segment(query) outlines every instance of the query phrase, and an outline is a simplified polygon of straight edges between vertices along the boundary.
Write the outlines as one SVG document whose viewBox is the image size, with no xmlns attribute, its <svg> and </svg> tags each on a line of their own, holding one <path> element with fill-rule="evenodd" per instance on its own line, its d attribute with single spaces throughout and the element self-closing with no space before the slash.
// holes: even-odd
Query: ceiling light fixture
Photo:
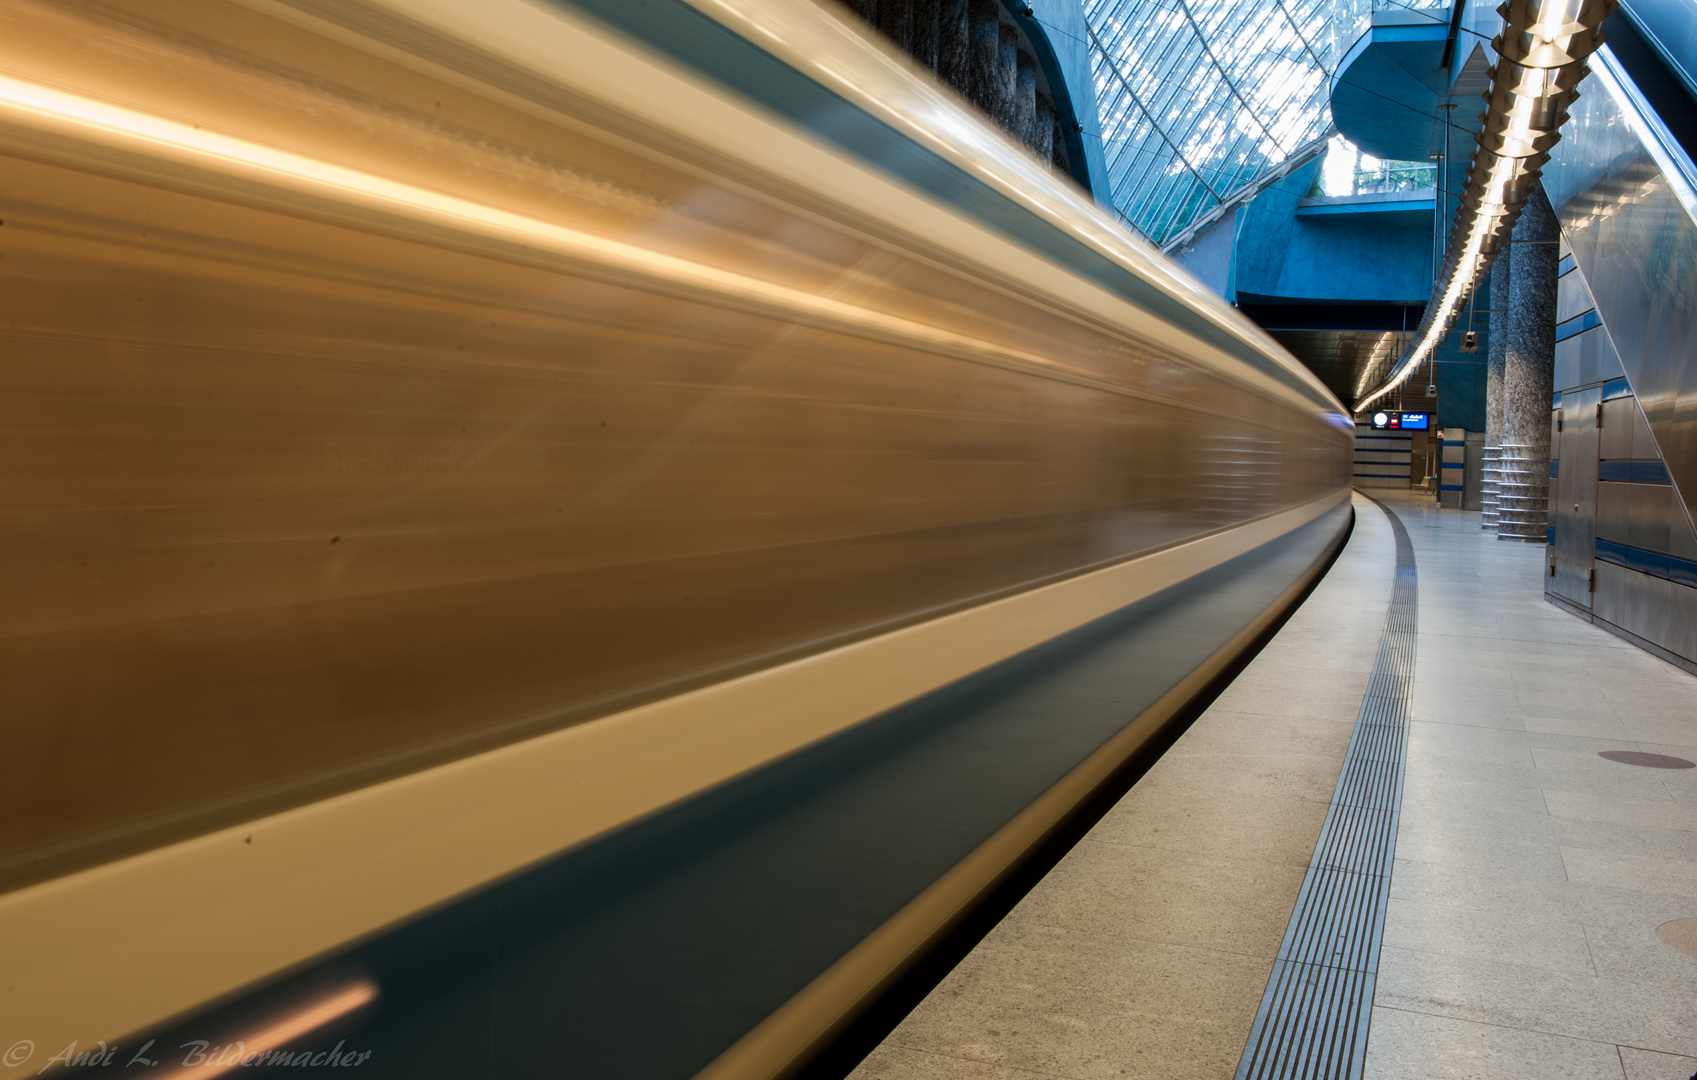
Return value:
<svg viewBox="0 0 1697 1080">
<path fill-rule="evenodd" d="M 1617 0 L 1510 0 L 1497 8 L 1505 27 L 1493 43 L 1499 59 L 1490 70 L 1491 89 L 1481 96 L 1488 102 L 1448 242 L 1446 257 L 1411 345 L 1380 385 L 1357 401 L 1353 410 L 1358 414 L 1405 382 L 1434 352 L 1452 326 L 1460 310 L 1503 247 L 1568 117 L 1566 109 L 1578 96 L 1576 87 L 1589 71 L 1583 62 L 1602 42 L 1600 23 L 1617 7 Z"/>
</svg>

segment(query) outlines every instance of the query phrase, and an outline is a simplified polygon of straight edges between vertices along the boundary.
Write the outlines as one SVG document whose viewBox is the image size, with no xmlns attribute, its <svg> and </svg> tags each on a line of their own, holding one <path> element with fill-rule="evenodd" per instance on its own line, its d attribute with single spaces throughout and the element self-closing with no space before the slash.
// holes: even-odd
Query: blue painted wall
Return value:
<svg viewBox="0 0 1697 1080">
<path fill-rule="evenodd" d="M 1431 281 L 1433 216 L 1431 211 L 1397 211 L 1296 216 L 1276 286 L 1266 292 L 1279 297 L 1325 299 L 1337 302 L 1422 302 L 1430 295 Z"/>
<path fill-rule="evenodd" d="M 1234 209 L 1203 229 L 1189 245 L 1173 253 L 1172 258 L 1214 293 L 1223 297 L 1228 297 L 1236 231 L 1236 218 L 1240 210 Z"/>
<path fill-rule="evenodd" d="M 1235 303 L 1241 295 L 1263 301 L 1281 299 L 1343 303 L 1420 303 L 1430 295 L 1433 219 L 1429 201 L 1424 209 L 1408 209 L 1406 203 L 1388 202 L 1324 207 L 1325 212 L 1306 212 L 1300 205 L 1323 163 L 1317 160 L 1280 181 L 1237 212 L 1231 267 L 1224 295 Z"/>
<path fill-rule="evenodd" d="M 1238 293 L 1275 295 L 1293 230 L 1298 204 L 1312 186 L 1323 161 L 1323 157 L 1294 171 L 1238 210 L 1232 267 L 1226 294 L 1227 299 L 1236 302 Z"/>
<path fill-rule="evenodd" d="M 1489 345 L 1489 314 L 1483 314 L 1491 308 L 1490 275 L 1477 290 L 1473 303 L 1476 312 L 1471 319 L 1464 313 L 1436 351 L 1436 383 L 1438 391 L 1436 421 L 1437 427 L 1457 427 L 1479 432 L 1486 431 L 1487 356 Z M 1461 338 L 1470 325 L 1479 334 L 1479 351 L 1466 355 L 1460 352 Z"/>
</svg>

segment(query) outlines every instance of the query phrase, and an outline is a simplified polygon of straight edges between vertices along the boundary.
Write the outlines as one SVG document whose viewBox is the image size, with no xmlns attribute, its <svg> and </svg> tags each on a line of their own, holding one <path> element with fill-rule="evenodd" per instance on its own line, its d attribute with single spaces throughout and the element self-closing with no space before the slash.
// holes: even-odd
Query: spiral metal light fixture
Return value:
<svg viewBox="0 0 1697 1080">
<path fill-rule="evenodd" d="M 1448 242 L 1447 253 L 1414 340 L 1388 378 L 1354 405 L 1358 414 L 1405 382 L 1431 355 L 1448 332 L 1470 295 L 1502 249 L 1568 118 L 1567 108 L 1578 97 L 1577 86 L 1589 71 L 1584 61 L 1602 42 L 1601 23 L 1617 6 L 1617 0 L 1510 0 L 1497 8 L 1505 27 L 1493 43 L 1499 61 L 1489 70 L 1491 89 L 1481 96 L 1488 102 Z"/>
</svg>

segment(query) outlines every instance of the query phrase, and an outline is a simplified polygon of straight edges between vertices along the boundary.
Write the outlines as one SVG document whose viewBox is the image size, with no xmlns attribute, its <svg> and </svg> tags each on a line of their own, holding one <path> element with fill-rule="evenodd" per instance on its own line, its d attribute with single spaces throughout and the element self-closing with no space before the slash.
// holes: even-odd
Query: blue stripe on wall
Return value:
<svg viewBox="0 0 1697 1080">
<path fill-rule="evenodd" d="M 1616 542 L 1599 539 L 1596 543 L 1596 559 L 1612 563 L 1654 576 L 1697 587 L 1697 562 Z"/>
<path fill-rule="evenodd" d="M 1648 461 L 1615 460 L 1598 462 L 1598 480 L 1609 482 L 1625 482 L 1647 484 L 1671 484 L 1671 477 L 1664 462 L 1660 460 Z"/>
</svg>

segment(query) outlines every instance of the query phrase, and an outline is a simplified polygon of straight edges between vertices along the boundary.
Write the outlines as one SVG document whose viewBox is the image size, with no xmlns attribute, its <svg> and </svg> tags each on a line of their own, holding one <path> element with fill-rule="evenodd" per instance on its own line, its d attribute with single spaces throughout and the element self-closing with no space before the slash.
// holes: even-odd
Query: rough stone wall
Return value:
<svg viewBox="0 0 1697 1080">
<path fill-rule="evenodd" d="M 1036 148 L 1037 104 L 1036 100 L 1037 84 L 1035 60 L 1030 53 L 1019 51 L 1016 56 L 1016 76 L 1014 90 L 1014 122 L 1010 130 L 1028 146 Z"/>
<path fill-rule="evenodd" d="M 970 55 L 969 50 L 969 23 L 968 16 L 969 0 L 938 0 L 938 56 L 936 71 L 943 80 L 958 89 L 967 86 Z"/>
<path fill-rule="evenodd" d="M 939 27 L 940 5 L 939 0 L 912 0 L 912 55 L 921 65 L 934 72 L 939 71 Z"/>
<path fill-rule="evenodd" d="M 1000 65 L 999 6 L 995 0 L 969 0 L 969 37 L 967 81 L 961 88 L 968 99 L 982 111 L 994 118 L 997 114 L 997 90 L 1000 79 Z"/>
<path fill-rule="evenodd" d="M 876 24 L 881 32 L 890 38 L 905 51 L 912 52 L 913 44 L 913 23 L 914 5 L 913 0 L 877 0 L 877 15 Z"/>
<path fill-rule="evenodd" d="M 1001 0 L 841 0 L 849 8 L 957 90 L 1028 147 L 1041 160 L 1063 174 L 1069 173 L 1063 132 L 1052 99 L 1040 90 L 1037 58 L 1021 45 L 1020 32 L 1005 20 Z"/>
<path fill-rule="evenodd" d="M 1018 32 L 1011 26 L 998 21 L 998 48 L 995 87 L 996 101 L 991 114 L 1004 129 L 1019 136 L 1019 112 L 1017 105 L 1018 70 Z"/>
</svg>

